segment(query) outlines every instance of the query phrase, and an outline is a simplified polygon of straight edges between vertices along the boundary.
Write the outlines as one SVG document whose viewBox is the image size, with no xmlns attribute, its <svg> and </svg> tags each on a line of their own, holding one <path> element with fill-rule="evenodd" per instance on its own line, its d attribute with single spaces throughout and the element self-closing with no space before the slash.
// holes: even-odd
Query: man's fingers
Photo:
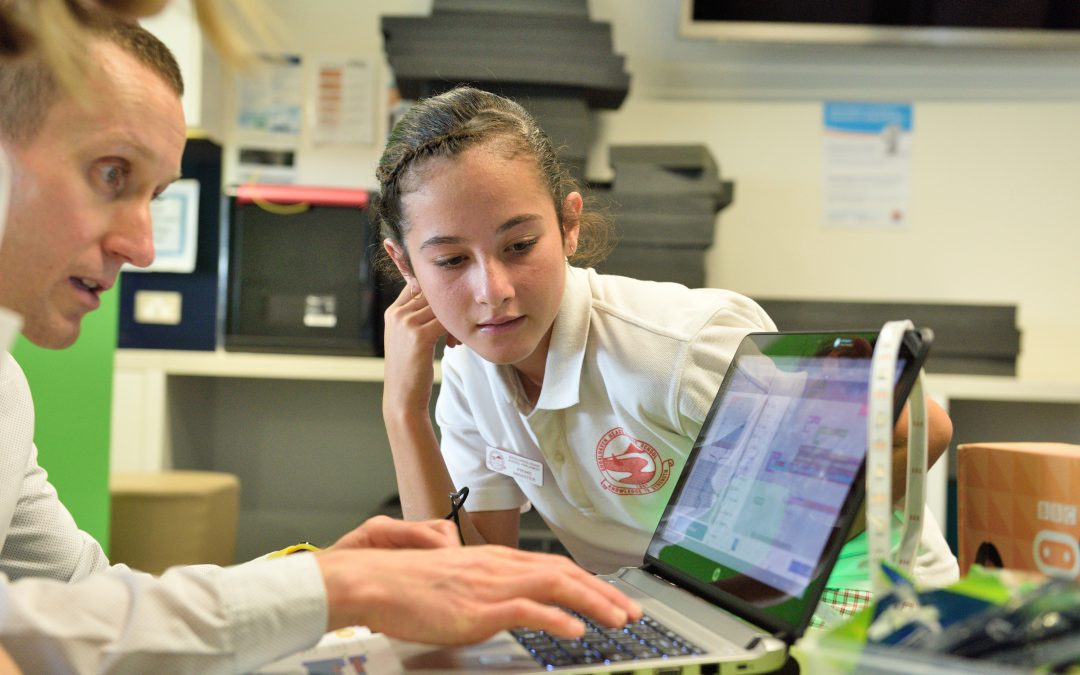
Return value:
<svg viewBox="0 0 1080 675">
<path fill-rule="evenodd" d="M 431 520 L 427 521 L 406 523 L 409 527 L 400 531 L 395 543 L 399 548 L 434 548 L 457 547 L 461 546 L 456 527 L 452 522 L 445 520 Z"/>
<path fill-rule="evenodd" d="M 480 626 L 492 628 L 491 632 L 480 639 L 485 639 L 506 626 L 523 627 L 535 630 L 543 630 L 558 637 L 569 638 L 581 637 L 585 631 L 585 625 L 581 620 L 554 606 L 536 602 L 525 598 L 517 598 L 490 605 L 480 611 L 478 617 Z"/>
<path fill-rule="evenodd" d="M 484 575 L 490 580 L 482 597 L 492 602 L 515 597 L 527 597 L 542 603 L 564 607 L 580 613 L 609 626 L 620 626 L 641 616 L 640 606 L 609 583 L 597 578 L 562 556 L 514 551 L 508 560 L 499 561 L 489 557 L 484 559 Z"/>
<path fill-rule="evenodd" d="M 570 583 L 555 586 L 556 591 L 570 596 L 572 600 L 555 599 L 554 602 L 574 609 L 611 625 L 619 625 L 640 619 L 642 612 L 640 605 L 608 582 L 597 577 L 564 556 L 553 555 L 550 569 L 561 581 Z M 586 605 L 571 604 L 577 602 L 589 603 Z M 612 609 L 622 610 L 618 613 L 611 613 Z M 582 586 L 587 592 L 582 594 Z"/>
<path fill-rule="evenodd" d="M 581 636 L 585 628 L 580 620 L 564 611 L 564 607 L 604 624 L 619 626 L 641 614 L 634 602 L 562 556 L 524 552 L 499 546 L 477 546 L 442 550 L 375 549 L 324 551 L 316 555 L 326 583 L 331 628 L 358 622 L 396 638 L 440 644 L 461 644 L 481 641 L 501 630 L 525 626 L 563 637 Z M 428 534 L 445 537 L 449 523 L 442 521 L 413 522 L 409 536 Z M 401 533 L 406 531 L 383 520 L 374 520 L 370 533 Z"/>
<path fill-rule="evenodd" d="M 364 539 L 359 545 L 380 548 L 421 549 L 430 549 L 452 547 L 460 547 L 460 542 L 454 523 L 444 520 L 416 521 L 403 521 L 382 516 L 375 516 L 364 523 L 360 529 Z"/>
</svg>

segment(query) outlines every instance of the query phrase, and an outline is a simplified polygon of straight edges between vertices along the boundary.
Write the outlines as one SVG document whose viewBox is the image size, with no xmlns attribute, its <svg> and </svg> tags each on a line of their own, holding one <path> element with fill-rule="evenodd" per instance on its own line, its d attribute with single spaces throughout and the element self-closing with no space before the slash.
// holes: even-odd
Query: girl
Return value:
<svg viewBox="0 0 1080 675">
<path fill-rule="evenodd" d="M 386 372 L 383 411 L 394 458 L 404 514 L 409 520 L 444 515 L 454 486 L 469 488 L 468 507 L 460 522 L 465 542 L 517 545 L 520 513 L 532 505 L 580 565 L 600 573 L 639 563 L 737 345 L 747 332 L 777 330 L 771 320 L 755 302 L 734 292 L 628 279 L 570 265 L 602 254 L 608 223 L 583 210 L 583 198 L 557 159 L 549 140 L 522 106 L 490 93 L 462 86 L 414 105 L 395 127 L 379 164 L 380 195 L 374 209 L 389 257 L 407 284 L 386 315 Z M 442 359 L 442 385 L 435 412 L 442 440 L 438 439 L 429 417 L 435 342 L 444 334 L 450 347 Z M 932 434 L 932 447 L 940 455 L 951 432 Z M 949 421 L 938 408 L 931 427 L 939 433 Z"/>
</svg>

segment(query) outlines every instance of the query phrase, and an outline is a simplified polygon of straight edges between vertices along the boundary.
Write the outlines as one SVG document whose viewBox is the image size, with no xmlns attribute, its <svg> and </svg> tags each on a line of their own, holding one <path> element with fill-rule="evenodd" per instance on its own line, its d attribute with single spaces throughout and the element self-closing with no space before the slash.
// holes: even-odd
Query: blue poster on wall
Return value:
<svg viewBox="0 0 1080 675">
<path fill-rule="evenodd" d="M 911 152 L 913 136 L 913 110 L 911 104 L 878 102 L 831 102 L 824 103 L 823 166 L 823 223 L 825 227 L 849 227 L 891 229 L 905 226 L 909 219 Z"/>
</svg>

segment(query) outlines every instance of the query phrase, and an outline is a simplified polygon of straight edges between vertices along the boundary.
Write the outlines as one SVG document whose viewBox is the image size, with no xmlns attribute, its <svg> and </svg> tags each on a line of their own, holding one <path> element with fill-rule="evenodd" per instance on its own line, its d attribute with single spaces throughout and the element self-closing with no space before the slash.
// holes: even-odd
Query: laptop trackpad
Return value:
<svg viewBox="0 0 1080 675">
<path fill-rule="evenodd" d="M 505 631 L 484 642 L 464 647 L 437 647 L 391 639 L 394 651 L 400 660 L 405 672 L 473 673 L 479 672 L 508 673 L 537 672 L 537 662 L 524 650 L 513 636 Z"/>
<path fill-rule="evenodd" d="M 740 647 L 748 645 L 756 638 L 767 638 L 768 643 L 782 643 L 774 637 L 747 623 L 730 613 L 652 574 L 637 568 L 626 568 L 608 578 L 616 579 L 616 586 L 633 598 L 643 603 L 645 611 L 663 621 L 672 611 Z"/>
</svg>

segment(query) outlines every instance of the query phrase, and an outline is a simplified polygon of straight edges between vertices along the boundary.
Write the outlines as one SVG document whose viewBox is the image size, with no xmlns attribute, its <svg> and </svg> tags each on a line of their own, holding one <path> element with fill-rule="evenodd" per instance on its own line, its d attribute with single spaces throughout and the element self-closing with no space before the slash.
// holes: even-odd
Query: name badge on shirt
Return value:
<svg viewBox="0 0 1080 675">
<path fill-rule="evenodd" d="M 520 456 L 511 452 L 489 446 L 486 450 L 486 464 L 487 468 L 498 473 L 529 482 L 537 486 L 543 486 L 543 463 Z"/>
</svg>

